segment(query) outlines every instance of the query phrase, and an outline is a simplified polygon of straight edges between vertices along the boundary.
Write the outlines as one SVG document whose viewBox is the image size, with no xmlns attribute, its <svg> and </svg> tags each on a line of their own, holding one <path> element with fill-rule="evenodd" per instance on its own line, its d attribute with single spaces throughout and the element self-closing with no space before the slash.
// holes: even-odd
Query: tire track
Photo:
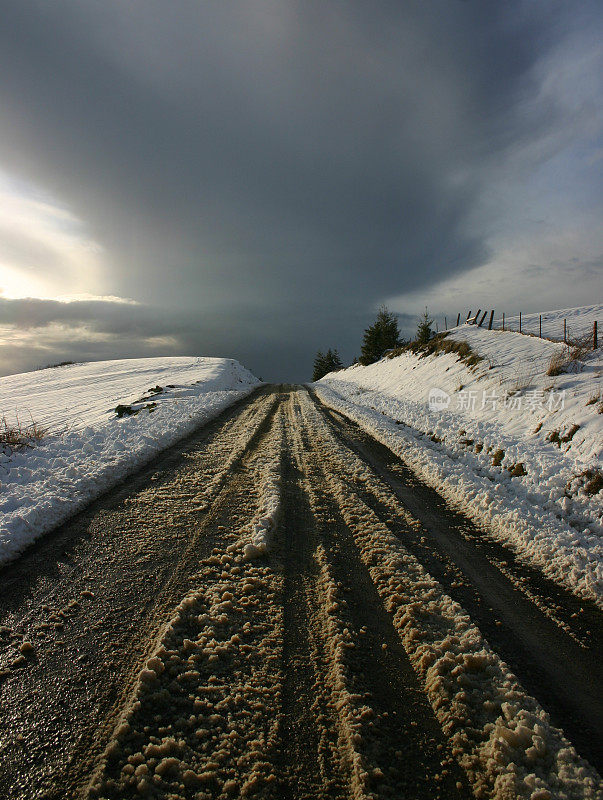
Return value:
<svg viewBox="0 0 603 800">
<path fill-rule="evenodd" d="M 281 677 L 278 667 L 282 645 L 282 612 L 277 598 L 282 592 L 282 578 L 266 565 L 256 552 L 250 559 L 245 552 L 259 522 L 265 520 L 267 511 L 277 514 L 273 502 L 282 451 L 283 432 L 282 417 L 277 414 L 263 441 L 263 449 L 250 456 L 246 469 L 250 479 L 244 487 L 256 510 L 243 528 L 230 528 L 223 538 L 223 546 L 214 548 L 211 555 L 201 561 L 199 571 L 193 577 L 193 587 L 159 637 L 159 643 L 140 674 L 137 685 L 89 788 L 88 797 L 124 798 L 150 794 L 162 798 L 254 796 L 277 798 L 274 753 L 280 729 L 279 704 Z"/>
<path fill-rule="evenodd" d="M 74 794 L 105 744 L 162 624 L 189 588 L 191 575 L 195 573 L 200 560 L 214 545 L 222 543 L 228 525 L 241 524 L 252 511 L 253 480 L 245 469 L 245 460 L 253 457 L 281 398 L 272 392 L 259 395 L 234 416 L 230 414 L 210 431 L 204 431 L 142 472 L 133 485 L 111 494 L 60 531 L 47 547 L 37 546 L 33 559 L 19 562 L 20 574 L 2 594 L 4 627 L 0 648 L 0 663 L 5 670 L 1 687 L 3 708 L 0 730 L 2 753 L 0 789 L 26 799 L 44 790 L 49 798 Z M 216 493 L 204 511 L 199 511 L 198 493 L 208 479 L 222 473 L 224 455 L 232 461 L 227 470 L 230 480 L 216 485 Z M 55 554 L 64 542 L 71 546 L 69 563 L 38 571 L 40 553 Z M 24 641 L 32 642 L 33 650 L 24 655 L 18 652 Z M 32 700 L 41 708 L 32 716 Z M 53 573 L 56 585 L 49 584 L 48 575 Z"/>
<path fill-rule="evenodd" d="M 299 800 L 326 796 L 336 798 L 345 796 L 337 751 L 337 734 L 328 696 L 321 678 L 326 657 L 323 650 L 321 637 L 316 629 L 315 608 L 315 587 L 318 576 L 318 565 L 314 557 L 316 544 L 312 513 L 301 493 L 302 476 L 288 453 L 284 467 L 283 522 L 280 533 L 281 549 L 285 577 L 282 597 L 284 620 L 282 715 L 282 737 L 279 758 L 282 798 Z"/>
<path fill-rule="evenodd" d="M 525 686 L 550 712 L 555 724 L 563 728 L 585 756 L 599 769 L 603 768 L 603 698 L 599 687 L 603 684 L 603 665 L 599 656 L 603 645 L 601 613 L 595 606 L 577 598 L 516 561 L 501 545 L 483 539 L 473 524 L 455 512 L 449 510 L 433 490 L 422 486 L 404 466 L 405 483 L 392 471 L 391 462 L 396 460 L 388 450 L 356 427 L 317 403 L 325 421 L 339 442 L 354 453 L 370 472 L 371 480 L 348 481 L 348 489 L 362 498 L 428 570 L 471 615 L 490 642 L 521 679 Z"/>
<path fill-rule="evenodd" d="M 533 698 L 526 694 L 506 665 L 492 650 L 461 607 L 450 598 L 392 533 L 389 528 L 350 487 L 350 483 L 363 484 L 372 480 L 366 467 L 353 452 L 337 441 L 321 414 L 306 393 L 300 393 L 300 403 L 317 457 L 325 464 L 325 476 L 381 597 L 393 617 L 394 624 L 417 673 L 421 677 L 432 705 L 477 795 L 487 797 L 530 797 L 551 794 L 561 797 L 598 797 L 600 778 L 594 769 L 577 754 L 560 730 L 551 725 L 548 716 Z"/>
<path fill-rule="evenodd" d="M 163 800 L 226 800 L 236 797 L 270 800 L 382 800 L 411 796 L 421 800 L 465 798 L 595 798 L 600 780 L 482 636 L 491 632 L 516 657 L 525 640 L 525 658 L 542 632 L 584 654 L 590 646 L 584 616 L 577 623 L 561 602 L 513 585 L 516 565 L 488 564 L 509 596 L 498 604 L 506 610 L 516 595 L 521 601 L 504 616 L 490 598 L 469 556 L 486 552 L 444 507 L 427 503 L 416 483 L 407 484 L 371 440 L 317 404 L 304 388 L 273 386 L 185 443 L 60 532 L 44 552 L 55 556 L 66 542 L 69 562 L 41 569 L 39 551 L 16 572 L 14 599 L 0 589 L 0 611 L 12 624 L 0 640 L 0 662 L 10 665 L 1 688 L 6 717 L 0 719 L 1 789 L 7 796 L 115 800 L 148 796 Z M 569 651 L 560 649 L 558 670 L 563 678 Z M 535 633 L 521 619 L 527 607 Z M 34 647 L 18 653 L 26 637 Z"/>
<path fill-rule="evenodd" d="M 293 396 L 289 408 L 292 453 L 297 465 L 298 483 L 293 506 L 303 522 L 307 550 L 312 550 L 314 635 L 323 638 L 323 685 L 328 686 L 332 705 L 339 711 L 330 724 L 338 727 L 339 770 L 347 783 L 349 798 L 398 797 L 410 791 L 416 798 L 469 797 L 469 792 L 463 775 L 447 750 L 445 739 L 374 585 L 360 558 L 355 543 L 334 499 L 325 489 L 326 477 L 310 433 L 305 425 L 297 397 Z M 327 729 L 323 715 L 320 726 Z"/>
</svg>

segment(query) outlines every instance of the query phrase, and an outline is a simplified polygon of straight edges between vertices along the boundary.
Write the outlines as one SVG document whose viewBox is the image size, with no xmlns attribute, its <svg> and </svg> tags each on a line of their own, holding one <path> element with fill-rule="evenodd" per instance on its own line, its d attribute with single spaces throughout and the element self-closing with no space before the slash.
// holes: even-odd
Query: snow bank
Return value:
<svg viewBox="0 0 603 800">
<path fill-rule="evenodd" d="M 552 356 L 567 353 L 565 346 L 512 332 L 491 331 L 463 325 L 450 333 L 450 338 L 467 342 L 483 359 L 471 368 L 451 353 L 421 357 L 408 352 L 366 367 L 358 365 L 325 377 L 315 385 L 322 400 L 356 421 L 409 463 L 425 481 L 439 490 L 448 500 L 553 578 L 582 596 L 603 602 L 603 507 L 596 477 L 603 469 L 603 361 L 600 350 L 586 353 L 583 360 L 566 364 L 567 371 L 553 377 L 546 374 Z"/>
<path fill-rule="evenodd" d="M 51 434 L 34 448 L 0 455 L 0 565 L 13 559 L 30 543 L 62 522 L 142 465 L 253 390 L 260 382 L 235 360 L 210 358 L 154 358 L 101 362 L 58 368 L 0 379 L 0 412 L 10 416 L 27 408 L 36 422 L 50 427 Z M 135 414 L 117 418 L 116 405 L 129 405 Z M 68 431 L 60 430 L 69 417 L 76 423 Z"/>
</svg>

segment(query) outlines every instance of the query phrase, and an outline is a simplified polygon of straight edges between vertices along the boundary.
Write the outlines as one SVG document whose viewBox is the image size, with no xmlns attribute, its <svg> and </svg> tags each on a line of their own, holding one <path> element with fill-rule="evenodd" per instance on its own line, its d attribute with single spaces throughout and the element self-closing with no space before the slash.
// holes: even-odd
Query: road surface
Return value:
<svg viewBox="0 0 603 800">
<path fill-rule="evenodd" d="M 603 719 L 600 611 L 549 582 L 490 539 L 419 480 L 405 464 L 355 424 L 326 407 L 305 387 L 269 386 L 244 399 L 37 544 L 0 573 L 0 795 L 13 798 L 121 797 L 428 798 L 460 798 L 495 795 L 494 778 L 477 764 L 473 713 L 500 713 L 498 699 L 468 701 L 465 712 L 445 695 L 446 677 L 429 671 L 435 624 L 425 611 L 445 598 L 464 626 L 475 625 L 496 655 L 496 665 L 481 672 L 474 694 L 497 676 L 500 659 L 588 762 L 600 771 Z M 429 602 L 412 602 L 411 591 L 428 592 Z"/>
</svg>

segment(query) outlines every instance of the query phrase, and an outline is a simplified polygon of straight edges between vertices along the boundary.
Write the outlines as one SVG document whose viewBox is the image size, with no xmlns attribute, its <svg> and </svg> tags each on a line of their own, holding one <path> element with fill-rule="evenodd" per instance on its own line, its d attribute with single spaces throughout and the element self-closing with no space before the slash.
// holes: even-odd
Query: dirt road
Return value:
<svg viewBox="0 0 603 800">
<path fill-rule="evenodd" d="M 39 543 L 0 574 L 0 795 L 13 798 L 122 797 L 205 798 L 223 797 L 327 798 L 548 797 L 597 797 L 603 732 L 601 614 L 526 567 L 427 489 L 402 462 L 350 421 L 322 406 L 306 388 L 268 386 L 246 399 Z"/>
</svg>

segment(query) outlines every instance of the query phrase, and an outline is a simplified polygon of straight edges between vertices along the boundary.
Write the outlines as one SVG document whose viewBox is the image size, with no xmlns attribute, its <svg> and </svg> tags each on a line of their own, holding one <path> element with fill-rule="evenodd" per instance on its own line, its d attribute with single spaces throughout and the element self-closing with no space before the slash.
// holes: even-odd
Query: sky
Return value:
<svg viewBox="0 0 603 800">
<path fill-rule="evenodd" d="M 603 301 L 603 5 L 593 0 L 395 0 L 211 0 L 0 0 L 0 376 L 62 361 L 162 355 L 233 356 L 266 381 L 307 381 L 316 350 L 337 347 L 346 363 L 359 353 L 362 333 L 382 303 L 398 314 L 403 333 L 412 334 L 425 305 L 438 320 L 479 307 L 514 313 L 576 306 Z"/>
</svg>

